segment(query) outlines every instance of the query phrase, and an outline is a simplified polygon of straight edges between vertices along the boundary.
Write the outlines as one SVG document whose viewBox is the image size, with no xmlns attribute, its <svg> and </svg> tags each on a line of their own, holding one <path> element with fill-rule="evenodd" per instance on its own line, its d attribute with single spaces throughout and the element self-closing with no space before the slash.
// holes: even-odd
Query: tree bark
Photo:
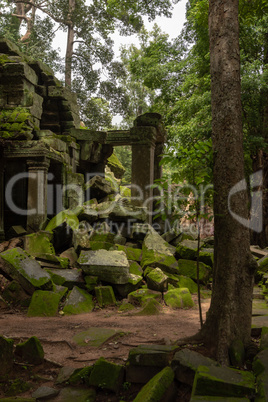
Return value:
<svg viewBox="0 0 268 402">
<path fill-rule="evenodd" d="M 211 306 L 205 323 L 200 333 L 204 340 L 212 349 L 218 361 L 222 364 L 229 364 L 228 350 L 233 340 L 237 339 L 242 340 L 245 346 L 250 342 L 252 305 L 253 281 L 256 265 L 253 260 L 250 251 L 249 229 L 233 217 L 229 210 L 228 199 L 231 189 L 244 178 L 244 161 L 242 141 L 242 118 L 240 72 L 239 34 L 238 13 L 238 0 L 210 0 L 209 11 L 210 58 L 211 68 L 212 114 L 213 149 L 214 157 L 214 193 L 215 241 L 213 283 Z M 246 191 L 239 191 L 231 197 L 231 210 L 243 218 L 248 219 L 248 200 Z"/>
<path fill-rule="evenodd" d="M 67 21 L 68 26 L 68 30 L 67 43 L 65 61 L 65 86 L 71 88 L 72 78 L 72 59 L 73 55 L 74 33 L 74 25 L 72 20 L 73 18 L 73 14 L 75 10 L 75 0 L 69 0 L 69 8 L 68 23 Z"/>
</svg>

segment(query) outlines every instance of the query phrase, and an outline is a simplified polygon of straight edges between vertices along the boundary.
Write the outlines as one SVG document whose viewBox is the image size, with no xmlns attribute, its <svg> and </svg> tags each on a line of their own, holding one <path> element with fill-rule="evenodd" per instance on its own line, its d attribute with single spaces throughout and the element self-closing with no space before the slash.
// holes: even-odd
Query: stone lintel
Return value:
<svg viewBox="0 0 268 402">
<path fill-rule="evenodd" d="M 71 136 L 73 136 L 78 141 L 98 142 L 98 143 L 102 144 L 106 143 L 107 136 L 107 132 L 103 131 L 97 131 L 86 129 L 82 129 L 72 128 L 70 131 Z"/>
<path fill-rule="evenodd" d="M 51 98 L 65 100 L 69 101 L 76 102 L 76 95 L 68 89 L 60 86 L 48 86 L 48 97 Z"/>
<path fill-rule="evenodd" d="M 154 146 L 156 141 L 157 135 L 157 131 L 155 127 L 149 126 L 141 126 L 139 127 L 134 127 L 130 129 L 130 133 L 131 143 L 133 145 L 149 145 Z"/>
<path fill-rule="evenodd" d="M 108 134 L 106 143 L 109 144 L 116 146 L 125 145 L 131 145 L 131 140 L 130 131 L 128 130 L 111 130 L 107 132 L 109 133 Z"/>
</svg>

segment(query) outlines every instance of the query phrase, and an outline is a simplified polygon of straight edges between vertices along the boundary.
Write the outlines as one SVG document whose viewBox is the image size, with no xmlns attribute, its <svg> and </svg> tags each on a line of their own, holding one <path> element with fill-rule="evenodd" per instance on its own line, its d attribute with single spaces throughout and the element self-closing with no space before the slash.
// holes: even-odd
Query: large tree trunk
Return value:
<svg viewBox="0 0 268 402">
<path fill-rule="evenodd" d="M 248 216 L 248 200 L 246 191 L 239 191 L 231 197 L 231 208 L 228 207 L 228 199 L 231 189 L 244 178 L 244 162 L 242 142 L 242 120 L 240 74 L 239 34 L 238 15 L 238 0 L 210 0 L 209 21 L 212 103 L 212 119 L 214 166 L 214 192 L 215 238 L 215 246 L 213 284 L 211 306 L 201 333 L 205 341 L 213 350 L 218 361 L 222 364 L 228 364 L 228 349 L 234 339 L 241 339 L 245 346 L 250 342 L 253 282 L 255 265 L 250 253 L 249 229 L 233 217 L 229 209 L 246 220 Z"/>
<path fill-rule="evenodd" d="M 75 10 L 75 0 L 69 0 L 69 5 L 68 26 L 68 30 L 67 43 L 65 61 L 65 86 L 71 88 L 72 78 L 72 61 L 73 54 L 74 32 L 74 26 L 72 21 L 73 17 L 73 14 Z"/>
</svg>

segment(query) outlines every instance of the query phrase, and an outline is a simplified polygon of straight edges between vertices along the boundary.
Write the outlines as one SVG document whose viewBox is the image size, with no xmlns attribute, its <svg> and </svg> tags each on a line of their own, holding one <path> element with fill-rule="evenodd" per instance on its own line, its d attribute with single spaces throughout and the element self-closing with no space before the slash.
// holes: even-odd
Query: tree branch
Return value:
<svg viewBox="0 0 268 402">
<path fill-rule="evenodd" d="M 39 4 L 35 4 L 33 1 L 27 0 L 15 0 L 15 4 L 21 3 L 26 4 L 32 7 L 34 7 L 38 9 L 46 14 L 50 17 L 56 22 L 58 23 L 62 23 L 66 25 L 69 25 L 67 21 L 63 19 L 55 17 L 55 16 L 46 9 L 40 5 Z"/>
</svg>

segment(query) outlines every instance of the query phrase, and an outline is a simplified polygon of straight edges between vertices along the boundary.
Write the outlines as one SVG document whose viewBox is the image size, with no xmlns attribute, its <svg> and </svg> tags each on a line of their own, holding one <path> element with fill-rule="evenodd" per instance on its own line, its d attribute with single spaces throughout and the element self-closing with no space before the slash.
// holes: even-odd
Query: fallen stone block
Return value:
<svg viewBox="0 0 268 402">
<path fill-rule="evenodd" d="M 44 351 L 42 346 L 41 343 L 37 337 L 33 336 L 24 342 L 16 345 L 14 353 L 15 357 L 20 359 L 23 362 L 31 364 L 38 365 L 42 364 L 44 360 Z"/>
<path fill-rule="evenodd" d="M 98 387 L 115 392 L 118 392 L 123 382 L 124 374 L 124 366 L 115 364 L 107 361 L 103 358 L 100 358 L 94 365 L 89 378 L 89 385 Z"/>
<path fill-rule="evenodd" d="M 175 373 L 175 377 L 179 382 L 187 384 L 191 386 L 193 385 L 195 375 L 199 366 L 218 366 L 217 362 L 194 351 L 185 348 L 180 350 L 176 352 L 171 362 L 171 366 Z"/>
<path fill-rule="evenodd" d="M 45 269 L 45 270 L 50 276 L 53 282 L 57 285 L 63 286 L 69 288 L 67 289 L 71 289 L 75 286 L 77 286 L 83 288 L 85 287 L 85 283 L 83 278 L 81 269 Z"/>
<path fill-rule="evenodd" d="M 40 387 L 32 393 L 32 397 L 37 399 L 38 400 L 48 400 L 55 397 L 59 394 L 60 391 L 54 388 L 49 387 L 45 386 L 42 386 Z"/>
<path fill-rule="evenodd" d="M 72 247 L 62 252 L 60 255 L 61 258 L 68 258 L 70 266 L 73 267 L 74 267 L 77 261 L 78 257 L 78 256 L 74 248 L 75 247 Z"/>
<path fill-rule="evenodd" d="M 111 286 L 97 286 L 99 287 L 95 287 L 95 293 L 98 303 L 100 307 L 103 307 L 116 304 L 116 301 L 113 289 Z"/>
<path fill-rule="evenodd" d="M 68 296 L 67 297 L 63 310 L 64 314 L 77 314 L 88 313 L 92 311 L 94 307 L 94 303 L 92 299 L 92 296 L 85 291 L 75 286 L 70 292 Z"/>
<path fill-rule="evenodd" d="M 94 402 L 96 398 L 96 390 L 92 388 L 72 387 L 64 387 L 66 388 L 61 389 L 60 393 L 57 397 L 53 399 L 56 402 Z"/>
<path fill-rule="evenodd" d="M 34 233 L 24 236 L 24 248 L 30 255 L 35 256 L 42 254 L 55 255 L 55 250 L 51 242 L 53 238 L 53 234 L 45 231 L 40 231 L 35 233 Z"/>
<path fill-rule="evenodd" d="M 103 177 L 96 175 L 85 184 L 85 191 L 87 191 L 89 195 L 89 198 L 95 198 L 98 200 L 100 200 L 110 194 L 113 194 L 114 192 L 110 183 Z"/>
<path fill-rule="evenodd" d="M 1 363 L 0 368 L 0 379 L 5 376 L 10 372 L 13 367 L 13 347 L 14 341 L 11 339 L 1 336 L 0 337 L 0 359 Z"/>
<path fill-rule="evenodd" d="M 143 278 L 139 275 L 135 275 L 131 273 L 129 275 L 128 283 L 124 284 L 117 285 L 113 285 L 113 286 L 119 294 L 120 296 L 124 298 L 128 296 L 128 294 L 133 292 L 138 289 L 139 289 L 142 283 Z"/>
<path fill-rule="evenodd" d="M 152 378 L 141 390 L 136 397 L 133 402 L 151 402 L 170 401 L 174 401 L 174 396 L 171 392 L 169 399 L 168 397 L 170 387 L 172 387 L 174 378 L 174 374 L 173 370 L 169 367 L 165 367 L 165 368 Z"/>
<path fill-rule="evenodd" d="M 266 370 L 259 375 L 257 376 L 256 381 L 257 392 L 256 396 L 254 400 L 256 402 L 260 402 L 267 401 L 268 399 L 268 371 Z"/>
<path fill-rule="evenodd" d="M 268 270 L 268 255 L 265 256 L 258 260 L 258 263 L 257 261 L 260 270 L 264 272 L 267 272 Z"/>
<path fill-rule="evenodd" d="M 196 373 L 193 385 L 192 396 L 202 395 L 207 396 L 234 397 L 246 397 L 250 399 L 254 397 L 255 393 L 255 376 L 250 372 L 242 371 L 225 367 L 208 366 L 199 366 Z"/>
<path fill-rule="evenodd" d="M 14 248 L 1 253 L 0 256 L 0 269 L 11 278 L 19 282 L 22 287 L 31 295 L 36 289 L 52 290 L 52 282 L 48 273 L 41 268 L 38 262 L 33 259 L 25 252 L 20 248 Z"/>
<path fill-rule="evenodd" d="M 170 290 L 164 294 L 164 300 L 166 304 L 170 307 L 174 309 L 181 308 L 190 308 L 194 306 L 194 302 L 193 301 L 190 293 L 188 289 L 186 288 L 176 288 Z"/>
<path fill-rule="evenodd" d="M 147 285 L 149 289 L 161 292 L 163 292 L 167 291 L 168 285 L 168 278 L 163 272 L 160 268 L 154 268 L 146 277 Z"/>
<path fill-rule="evenodd" d="M 99 347 L 106 342 L 111 338 L 115 338 L 116 334 L 117 335 L 119 336 L 123 334 L 122 332 L 114 330 L 115 329 L 99 328 L 91 328 L 91 329 L 77 333 L 73 338 L 73 341 L 80 346 Z"/>
<path fill-rule="evenodd" d="M 148 299 L 142 304 L 142 308 L 139 312 L 132 314 L 135 315 L 140 316 L 144 316 L 149 315 L 147 316 L 155 315 L 159 315 L 162 311 L 162 305 L 154 299 Z"/>
<path fill-rule="evenodd" d="M 192 278 L 193 280 L 197 280 L 197 262 L 195 261 L 184 259 L 179 259 L 178 262 L 178 266 L 179 274 L 185 276 Z M 207 284 L 209 280 L 212 273 L 211 267 L 208 266 L 201 262 L 199 262 L 199 279 L 202 284 Z"/>
<path fill-rule="evenodd" d="M 129 277 L 129 265 L 128 261 L 124 252 L 115 250 L 114 251 L 100 250 L 92 251 L 82 251 L 78 260 L 80 266 L 85 274 L 88 275 L 98 276 L 99 279 L 112 284 L 124 284 L 128 283 Z"/>
<path fill-rule="evenodd" d="M 137 290 L 128 294 L 128 301 L 135 306 L 140 306 L 146 301 L 153 298 L 157 300 L 157 301 L 161 301 L 162 299 L 162 294 L 159 292 L 154 291 L 146 288 L 140 288 L 142 289 L 137 289 Z"/>
<path fill-rule="evenodd" d="M 190 240 L 186 239 L 184 240 L 183 240 L 177 245 L 176 250 L 177 254 L 181 257 L 179 258 L 190 260 L 196 260 L 197 257 L 198 243 L 196 240 Z M 200 244 L 200 247 L 202 247 L 204 243 L 202 241 Z"/>
<path fill-rule="evenodd" d="M 27 313 L 28 317 L 32 317 L 39 316 L 43 317 L 52 316 L 56 316 L 58 313 L 59 305 L 62 295 L 59 293 L 48 291 L 37 290 L 33 293 L 31 301 Z"/>
<path fill-rule="evenodd" d="M 264 349 L 256 355 L 253 361 L 253 366 L 252 366 L 254 374 L 257 376 L 258 376 L 264 372 L 267 372 L 268 374 L 268 349 Z"/>
<path fill-rule="evenodd" d="M 175 353 L 178 349 L 178 346 L 149 344 L 147 345 L 140 345 L 135 348 L 131 349 L 129 352 L 128 360 L 128 364 L 136 366 L 147 366 L 158 367 L 162 368 L 168 366 L 172 360 Z"/>
<path fill-rule="evenodd" d="M 162 368 L 161 367 L 149 366 L 138 366 L 130 365 L 128 362 L 125 367 L 126 371 L 126 381 L 130 383 L 141 384 L 145 384 L 159 372 Z"/>
<path fill-rule="evenodd" d="M 128 260 L 136 261 L 139 262 L 141 261 L 142 251 L 141 249 L 131 247 L 124 245 L 118 245 L 117 243 L 117 249 L 120 251 L 124 251 L 126 255 Z"/>
<path fill-rule="evenodd" d="M 28 307 L 30 303 L 31 299 L 31 297 L 22 287 L 17 281 L 14 280 L 8 284 L 5 288 L 2 294 L 4 299 L 8 302 L 13 304 L 14 305 L 20 305 L 23 307 Z"/>
</svg>

